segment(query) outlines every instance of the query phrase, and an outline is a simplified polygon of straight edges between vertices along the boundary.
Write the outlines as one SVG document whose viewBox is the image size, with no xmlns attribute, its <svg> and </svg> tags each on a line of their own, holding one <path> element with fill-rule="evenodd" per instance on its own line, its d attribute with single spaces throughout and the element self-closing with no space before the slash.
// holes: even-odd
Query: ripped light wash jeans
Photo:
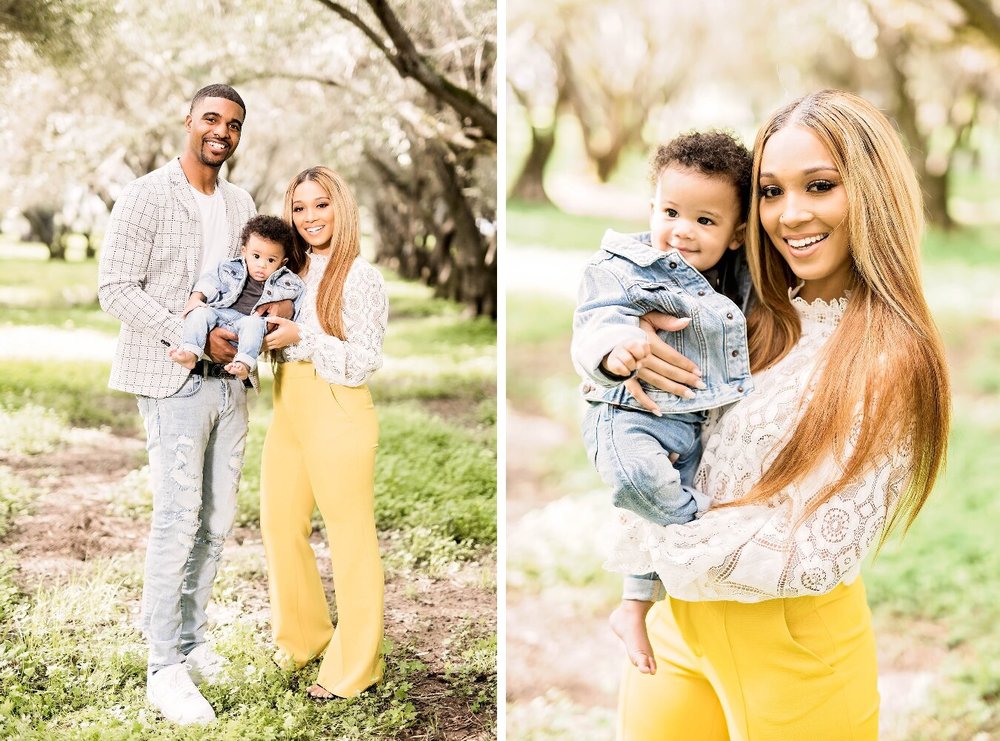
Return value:
<svg viewBox="0 0 1000 741">
<path fill-rule="evenodd" d="M 163 399 L 138 396 L 138 406 L 146 427 L 153 500 L 153 512 L 145 566 L 142 628 L 150 645 L 147 674 L 183 661 L 185 656 L 204 641 L 206 610 L 225 540 L 232 530 L 248 425 L 246 392 L 241 382 L 191 375 L 174 395 Z"/>
</svg>

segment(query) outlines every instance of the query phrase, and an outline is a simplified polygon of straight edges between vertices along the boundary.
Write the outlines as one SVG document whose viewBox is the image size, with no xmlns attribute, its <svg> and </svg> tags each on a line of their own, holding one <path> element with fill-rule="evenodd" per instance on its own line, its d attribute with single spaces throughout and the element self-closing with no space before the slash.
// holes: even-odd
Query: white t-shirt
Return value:
<svg viewBox="0 0 1000 741">
<path fill-rule="evenodd" d="M 217 187 L 213 195 L 209 196 L 190 186 L 201 215 L 203 240 L 200 265 L 197 276 L 216 269 L 221 262 L 229 259 L 229 241 L 225 202 L 221 190 Z"/>
</svg>

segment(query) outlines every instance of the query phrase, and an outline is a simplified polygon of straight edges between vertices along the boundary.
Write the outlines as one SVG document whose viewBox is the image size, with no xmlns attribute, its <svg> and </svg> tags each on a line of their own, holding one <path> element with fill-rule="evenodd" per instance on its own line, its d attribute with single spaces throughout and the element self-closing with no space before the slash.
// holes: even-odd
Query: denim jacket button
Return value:
<svg viewBox="0 0 1000 741">
<path fill-rule="evenodd" d="M 733 319 L 733 315 L 730 311 L 730 313 L 727 313 L 727 319 L 731 320 Z"/>
<path fill-rule="evenodd" d="M 677 263 L 673 261 L 672 260 L 669 264 L 669 267 L 672 268 L 672 269 L 677 267 Z"/>
<path fill-rule="evenodd" d="M 738 352 L 737 350 L 733 350 L 731 353 L 732 357 L 737 357 L 739 353 Z"/>
<path fill-rule="evenodd" d="M 705 291 L 703 290 L 699 290 L 697 294 L 699 297 L 703 297 L 705 295 Z"/>
<path fill-rule="evenodd" d="M 743 386 L 739 386 L 737 389 L 737 390 L 739 393 L 743 393 L 744 392 L 744 388 Z"/>
</svg>

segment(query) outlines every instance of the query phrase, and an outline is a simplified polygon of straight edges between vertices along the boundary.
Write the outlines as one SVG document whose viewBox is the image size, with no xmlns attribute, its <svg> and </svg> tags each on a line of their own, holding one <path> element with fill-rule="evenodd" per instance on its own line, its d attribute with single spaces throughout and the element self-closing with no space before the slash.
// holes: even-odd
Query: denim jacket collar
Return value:
<svg viewBox="0 0 1000 741">
<path fill-rule="evenodd" d="M 651 232 L 629 233 L 620 233 L 608 228 L 600 245 L 603 250 L 626 259 L 640 267 L 648 267 L 655 262 L 668 256 L 683 260 L 678 250 L 662 251 L 651 245 Z"/>
</svg>

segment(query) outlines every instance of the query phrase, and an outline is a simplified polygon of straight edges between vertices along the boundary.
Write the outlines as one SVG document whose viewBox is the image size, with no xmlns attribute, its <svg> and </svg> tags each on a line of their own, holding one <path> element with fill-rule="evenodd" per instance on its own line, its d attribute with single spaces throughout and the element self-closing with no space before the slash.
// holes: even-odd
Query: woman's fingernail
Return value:
<svg viewBox="0 0 1000 741">
<path fill-rule="evenodd" d="M 683 398 L 690 399 L 694 398 L 695 394 L 691 389 L 687 388 L 684 391 Z"/>
<path fill-rule="evenodd" d="M 700 380 L 695 384 L 695 388 L 697 388 L 703 390 L 707 388 L 706 384 L 701 380 Z"/>
<path fill-rule="evenodd" d="M 653 415 L 658 417 L 662 417 L 662 411 L 658 408 L 652 411 Z"/>
</svg>

